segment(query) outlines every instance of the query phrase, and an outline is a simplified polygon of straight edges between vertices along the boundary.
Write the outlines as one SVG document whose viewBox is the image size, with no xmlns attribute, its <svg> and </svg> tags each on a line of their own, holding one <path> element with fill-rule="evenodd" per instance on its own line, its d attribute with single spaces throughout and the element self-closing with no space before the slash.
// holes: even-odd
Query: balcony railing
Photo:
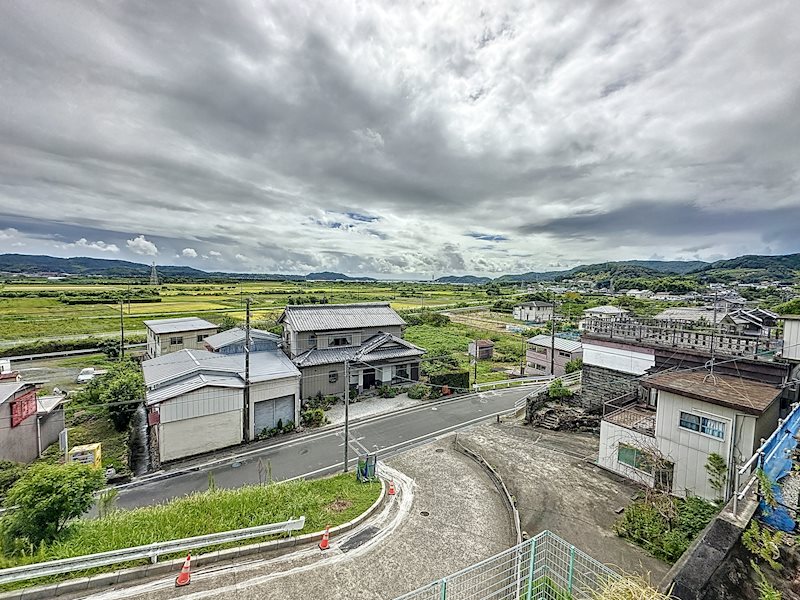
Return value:
<svg viewBox="0 0 800 600">
<path fill-rule="evenodd" d="M 605 403 L 603 409 L 603 420 L 628 429 L 653 437 L 655 436 L 656 416 L 656 409 L 638 400 L 636 393 L 632 393 L 616 400 Z"/>
<path fill-rule="evenodd" d="M 688 323 L 674 322 L 662 322 L 654 320 L 602 319 L 592 318 L 585 321 L 584 332 L 591 336 L 605 338 L 610 340 L 633 341 L 645 344 L 709 352 L 713 348 L 717 354 L 746 357 L 769 356 L 782 347 L 783 340 L 766 336 L 740 335 L 719 331 L 713 332 L 708 328 L 692 328 Z"/>
</svg>

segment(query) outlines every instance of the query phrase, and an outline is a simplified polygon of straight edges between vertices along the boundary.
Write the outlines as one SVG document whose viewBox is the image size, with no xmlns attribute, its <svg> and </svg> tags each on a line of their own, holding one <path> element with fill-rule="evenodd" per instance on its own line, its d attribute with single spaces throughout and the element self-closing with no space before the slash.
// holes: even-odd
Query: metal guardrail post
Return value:
<svg viewBox="0 0 800 600">
<path fill-rule="evenodd" d="M 440 588 L 440 600 L 446 600 L 447 579 L 446 578 L 442 578 Z"/>
</svg>

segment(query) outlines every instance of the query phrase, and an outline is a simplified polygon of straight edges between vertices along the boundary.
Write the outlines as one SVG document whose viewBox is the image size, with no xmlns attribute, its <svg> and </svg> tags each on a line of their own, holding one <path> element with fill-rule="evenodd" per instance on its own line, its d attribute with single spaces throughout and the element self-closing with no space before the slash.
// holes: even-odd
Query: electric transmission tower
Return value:
<svg viewBox="0 0 800 600">
<path fill-rule="evenodd" d="M 155 262 L 153 262 L 151 266 L 150 281 L 150 285 L 157 286 L 159 285 L 159 280 Z"/>
</svg>

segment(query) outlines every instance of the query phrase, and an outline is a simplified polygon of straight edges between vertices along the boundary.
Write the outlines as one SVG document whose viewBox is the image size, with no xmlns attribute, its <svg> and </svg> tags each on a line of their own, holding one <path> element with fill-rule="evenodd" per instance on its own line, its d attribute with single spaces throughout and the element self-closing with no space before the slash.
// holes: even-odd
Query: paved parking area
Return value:
<svg viewBox="0 0 800 600">
<path fill-rule="evenodd" d="M 669 569 L 669 565 L 650 556 L 640 548 L 615 535 L 611 526 L 620 516 L 614 511 L 628 505 L 638 488 L 626 480 L 601 469 L 591 463 L 598 449 L 598 438 L 589 434 L 558 432 L 526 426 L 515 422 L 476 426 L 460 434 L 459 439 L 471 449 L 477 451 L 498 471 L 517 501 L 523 530 L 532 536 L 541 531 L 547 529 L 573 544 L 594 558 L 620 571 L 647 576 L 656 584 Z"/>
<path fill-rule="evenodd" d="M 332 548 L 324 554 L 314 546 L 299 550 L 288 556 L 251 557 L 235 564 L 220 563 L 195 570 L 189 587 L 176 589 L 173 583 L 174 576 L 139 582 L 124 588 L 104 590 L 72 597 L 108 600 L 123 598 L 135 600 L 160 600 L 172 598 L 223 600 L 272 600 L 326 598 L 368 599 L 381 598 L 391 599 L 497 553 L 513 545 L 514 536 L 508 514 L 496 489 L 481 468 L 473 460 L 453 450 L 452 438 L 448 437 L 406 452 L 388 462 L 401 492 L 380 514 L 359 528 L 332 541 Z"/>
</svg>

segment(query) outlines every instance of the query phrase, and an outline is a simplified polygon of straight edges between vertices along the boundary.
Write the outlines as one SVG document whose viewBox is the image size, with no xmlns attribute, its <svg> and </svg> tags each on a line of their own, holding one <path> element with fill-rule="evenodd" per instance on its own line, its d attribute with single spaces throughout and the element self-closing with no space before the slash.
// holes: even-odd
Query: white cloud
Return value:
<svg viewBox="0 0 800 600">
<path fill-rule="evenodd" d="M 220 257 L 221 255 L 221 253 L 216 251 L 212 251 L 214 250 L 208 252 L 208 255 L 214 257 Z"/>
<path fill-rule="evenodd" d="M 190 258 L 195 258 L 199 255 L 198 254 L 195 249 L 191 248 L 184 248 L 181 253 L 183 257 Z"/>
<path fill-rule="evenodd" d="M 129 250 L 134 253 L 140 255 L 154 256 L 158 254 L 157 246 L 152 242 L 148 241 L 142 234 L 133 239 L 127 240 L 126 245 Z"/>
<path fill-rule="evenodd" d="M 81 238 L 72 243 L 63 245 L 66 248 L 74 248 L 92 250 L 103 252 L 119 253 L 119 247 L 114 244 L 108 244 L 101 240 L 93 242 L 88 241 L 86 238 Z"/>
<path fill-rule="evenodd" d="M 238 252 L 235 256 L 236 259 L 241 262 L 248 262 L 249 260 L 250 259 L 246 256 L 242 254 L 238 254 Z"/>
<path fill-rule="evenodd" d="M 4 229 L 0 229 L 0 240 L 6 240 L 16 238 L 19 233 L 17 229 L 13 228 L 8 228 Z"/>
</svg>

